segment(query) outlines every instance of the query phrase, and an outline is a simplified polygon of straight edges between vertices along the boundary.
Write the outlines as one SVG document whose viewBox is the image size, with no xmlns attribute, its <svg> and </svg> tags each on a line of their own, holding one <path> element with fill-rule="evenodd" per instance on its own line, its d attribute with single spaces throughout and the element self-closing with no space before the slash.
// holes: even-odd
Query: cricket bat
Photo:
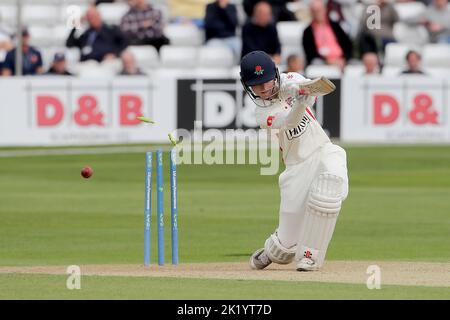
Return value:
<svg viewBox="0 0 450 320">
<path fill-rule="evenodd" d="M 336 89 L 335 85 L 328 79 L 323 76 L 318 78 L 305 82 L 300 85 L 299 86 L 299 90 L 303 92 L 302 93 L 306 95 L 317 96 L 323 96 L 328 94 L 332 92 Z"/>
</svg>

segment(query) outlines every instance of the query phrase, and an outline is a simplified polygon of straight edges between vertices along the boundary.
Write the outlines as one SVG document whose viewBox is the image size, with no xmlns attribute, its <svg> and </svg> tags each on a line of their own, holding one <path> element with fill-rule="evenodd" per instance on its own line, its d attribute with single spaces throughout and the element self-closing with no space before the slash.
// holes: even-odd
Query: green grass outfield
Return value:
<svg viewBox="0 0 450 320">
<path fill-rule="evenodd" d="M 143 207 L 144 153 L 119 153 L 113 154 L 60 155 L 0 158 L 0 266 L 66 265 L 99 264 L 141 264 L 143 256 Z M 393 146 L 389 147 L 347 147 L 350 184 L 350 194 L 344 204 L 328 254 L 328 260 L 414 261 L 450 262 L 450 146 Z M 278 176 L 259 176 L 259 166 L 239 165 L 183 165 L 178 168 L 179 196 L 180 262 L 227 262 L 246 261 L 253 250 L 261 246 L 269 233 L 277 227 L 279 198 Z M 257 281 L 133 278 L 111 277 L 85 277 L 82 290 L 77 293 L 65 289 L 65 276 L 21 275 L 0 274 L 0 298 L 233 298 L 276 298 L 270 291 L 286 292 L 285 298 L 450 298 L 447 288 L 386 286 L 381 290 L 368 290 L 362 285 Z M 170 263 L 169 218 L 170 206 L 168 168 L 166 160 L 165 178 L 166 196 L 166 261 Z M 86 165 L 93 166 L 94 176 L 87 180 L 80 177 L 80 169 Z M 153 223 L 152 245 L 155 249 L 156 232 Z M 156 250 L 152 250 L 152 261 L 156 261 Z M 62 281 L 62 290 L 54 288 Z M 153 214 L 156 208 L 154 200 Z"/>
<path fill-rule="evenodd" d="M 448 288 L 401 286 L 384 286 L 379 290 L 368 290 L 365 285 L 307 282 L 267 281 L 263 280 L 259 281 L 218 280 L 200 279 L 150 278 L 138 277 L 110 277 L 88 276 L 81 277 L 81 290 L 67 290 L 66 285 L 66 276 L 58 275 L 0 275 L 0 282 L 2 286 L 0 292 L 0 299 L 140 299 L 250 299 L 279 300 L 302 299 L 450 299 L 450 294 Z"/>
</svg>

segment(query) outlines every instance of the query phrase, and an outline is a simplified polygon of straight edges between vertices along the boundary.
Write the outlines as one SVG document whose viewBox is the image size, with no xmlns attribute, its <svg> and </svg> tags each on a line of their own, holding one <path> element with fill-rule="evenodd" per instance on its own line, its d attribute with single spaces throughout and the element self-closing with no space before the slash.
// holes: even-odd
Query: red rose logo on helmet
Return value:
<svg viewBox="0 0 450 320">
<path fill-rule="evenodd" d="M 258 75 L 262 75 L 264 73 L 264 69 L 261 69 L 263 68 L 259 65 L 255 67 L 255 74 Z"/>
</svg>

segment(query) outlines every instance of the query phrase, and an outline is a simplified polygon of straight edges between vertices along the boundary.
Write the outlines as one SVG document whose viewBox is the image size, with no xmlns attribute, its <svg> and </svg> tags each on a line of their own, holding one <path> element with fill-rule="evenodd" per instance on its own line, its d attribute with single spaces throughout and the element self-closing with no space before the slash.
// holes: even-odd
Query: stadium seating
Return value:
<svg viewBox="0 0 450 320">
<path fill-rule="evenodd" d="M 41 48 L 48 46 L 55 45 L 51 27 L 38 25 L 32 25 L 29 27 L 30 37 L 30 41 L 32 45 Z"/>
<path fill-rule="evenodd" d="M 159 58 L 157 50 L 152 46 L 130 46 L 126 49 L 128 50 L 133 54 L 136 60 L 138 65 L 142 70 L 156 68 L 159 66 Z"/>
<path fill-rule="evenodd" d="M 450 77 L 450 68 L 432 67 L 433 68 L 429 67 L 428 68 L 424 68 L 424 72 L 428 75 L 432 76 L 433 77 L 440 77 L 438 78 L 445 77 Z"/>
<path fill-rule="evenodd" d="M 79 7 L 80 14 L 83 14 L 88 6 L 88 1 L 84 0 L 69 0 L 65 1 L 53 0 L 43 0 L 33 1 L 29 0 L 24 2 L 22 13 L 22 20 L 27 26 L 42 25 L 53 26 L 59 24 L 65 24 L 69 15 L 67 9 L 71 6 L 75 5 Z M 0 23 L 10 26 L 15 26 L 17 21 L 17 12 L 16 3 L 13 1 L 9 2 L 5 0 L 0 1 Z"/>
<path fill-rule="evenodd" d="M 181 69 L 190 68 L 195 68 L 197 64 L 198 52 L 198 47 L 185 47 L 167 46 L 163 46 L 160 50 L 160 54 L 162 66 L 166 68 L 183 68 Z"/>
<path fill-rule="evenodd" d="M 52 33 L 54 40 L 54 45 L 64 45 L 68 37 L 71 30 L 65 25 L 62 25 L 60 24 L 54 27 L 53 28 Z"/>
<path fill-rule="evenodd" d="M 239 66 L 229 48 L 213 48 L 204 46 L 204 30 L 192 24 L 183 24 L 169 23 L 168 0 L 151 0 L 152 4 L 163 12 L 163 20 L 167 23 L 163 33 L 170 39 L 170 45 L 163 47 L 159 55 L 155 48 L 150 46 L 132 46 L 128 48 L 134 55 L 140 69 L 145 71 L 178 72 L 193 76 L 210 77 L 239 76 Z M 87 0 L 22 0 L 23 5 L 22 20 L 29 28 L 32 44 L 42 52 L 45 70 L 51 63 L 55 52 L 65 52 L 69 70 L 84 77 L 92 76 L 97 77 L 99 72 L 105 72 L 109 75 L 119 72 L 121 67 L 120 60 L 105 65 L 99 64 L 79 63 L 80 50 L 64 48 L 65 42 L 70 31 L 67 27 L 67 18 L 74 13 L 67 10 L 74 5 L 79 6 L 82 15 L 91 1 Z M 427 30 L 422 26 L 414 26 L 406 23 L 407 20 L 423 13 L 426 8 L 422 2 L 394 3 L 400 19 L 394 26 L 394 35 L 398 42 L 386 45 L 383 74 L 396 75 L 405 67 L 405 58 L 407 50 L 414 49 L 423 54 L 423 66 L 427 73 L 434 76 L 442 76 L 449 75 L 450 65 L 450 45 L 430 44 Z M 302 34 L 308 23 L 303 22 L 278 22 L 277 28 L 282 48 L 280 70 L 284 70 L 286 59 L 291 53 L 304 56 L 302 44 Z M 119 24 L 129 7 L 126 1 L 121 0 L 114 3 L 104 3 L 97 6 L 106 24 Z M 16 0 L 0 0 L 0 23 L 3 28 L 10 29 L 17 23 Z M 354 0 L 346 0 L 343 4 L 343 10 L 347 20 L 359 21 L 365 5 L 374 1 L 366 0 L 359 4 Z M 306 69 L 307 76 L 314 77 L 320 74 L 335 78 L 341 75 L 340 70 L 332 66 L 320 65 L 312 65 Z M 356 76 L 364 73 L 364 67 L 359 62 L 355 65 L 348 64 L 343 73 Z M 244 23 L 245 16 L 242 5 L 242 0 L 231 0 L 238 8 L 240 26 Z M 288 2 L 288 6 L 294 9 L 305 8 L 305 2 Z M 0 52 L 0 62 L 5 54 Z M 93 71 L 85 71 L 90 65 Z"/>
<path fill-rule="evenodd" d="M 43 62 L 43 67 L 46 72 L 52 63 L 54 56 L 55 53 L 57 52 L 61 52 L 61 49 L 60 47 L 56 48 L 57 47 L 45 47 L 40 50 Z M 65 48 L 64 50 L 62 52 L 64 52 Z"/>
<path fill-rule="evenodd" d="M 49 46 L 60 46 L 64 44 L 69 34 L 70 30 L 66 26 L 62 25 L 51 26 L 39 25 L 33 25 L 29 27 L 29 31 L 31 36 L 30 38 L 31 44 L 39 48 L 43 48 Z"/>
<path fill-rule="evenodd" d="M 29 4 L 50 5 L 57 5 L 61 4 L 62 1 L 60 0 L 22 0 L 22 3 L 25 5 Z M 66 2 L 81 3 L 83 2 L 86 3 L 86 0 L 65 0 Z M 1 0 L 3 1 L 15 3 L 17 3 L 17 0 Z"/>
<path fill-rule="evenodd" d="M 114 68 L 107 64 L 100 64 L 95 61 L 91 60 L 86 62 L 81 63 L 78 67 L 78 76 L 82 78 L 110 78 L 117 74 L 117 73 Z"/>
<path fill-rule="evenodd" d="M 365 72 L 365 70 L 364 65 L 347 65 L 344 70 L 344 74 L 347 76 L 358 77 L 362 76 Z"/>
<path fill-rule="evenodd" d="M 281 61 L 284 62 L 286 61 L 288 56 L 292 54 L 294 54 L 299 55 L 303 57 L 304 56 L 303 47 L 301 46 L 289 46 L 285 45 L 287 46 L 282 46 L 281 53 Z"/>
<path fill-rule="evenodd" d="M 4 24 L 8 26 L 12 26 L 16 24 L 17 18 L 17 10 L 15 5 L 9 4 L 0 3 L 0 21 L 4 23 Z"/>
<path fill-rule="evenodd" d="M 27 24 L 31 26 L 34 25 L 54 25 L 60 18 L 60 10 L 59 6 L 49 5 L 27 5 L 29 4 L 23 6 L 22 11 L 22 20 Z"/>
<path fill-rule="evenodd" d="M 78 5 L 87 5 L 93 1 L 87 0 L 65 0 L 64 2 L 69 5 L 73 5 L 71 4 Z M 60 0 L 52 0 L 54 1 L 61 2 Z M 36 1 L 34 0 L 27 0 L 30 1 Z M 50 0 L 49 0 L 47 1 L 52 1 Z"/>
<path fill-rule="evenodd" d="M 421 2 L 415 1 L 417 2 L 396 3 L 394 5 L 395 10 L 396 10 L 399 17 L 400 21 L 417 17 L 425 12 L 426 8 L 426 6 Z"/>
<path fill-rule="evenodd" d="M 384 64 L 388 66 L 397 66 L 404 67 L 406 64 L 406 60 L 405 62 L 407 52 L 412 49 L 416 50 L 416 51 L 420 52 L 420 48 L 418 47 L 407 44 L 401 43 L 390 43 L 386 46 Z"/>
<path fill-rule="evenodd" d="M 164 33 L 169 39 L 171 45 L 176 46 L 195 46 L 197 47 L 203 44 L 204 40 L 204 35 L 195 25 L 187 24 L 168 24 L 164 29 Z"/>
<path fill-rule="evenodd" d="M 305 2 L 301 1 L 295 1 L 291 2 L 288 2 L 286 3 L 287 7 L 290 11 L 295 12 L 299 10 L 305 9 L 305 8 L 307 4 Z"/>
<path fill-rule="evenodd" d="M 298 47 L 302 46 L 302 38 L 304 29 L 307 27 L 307 24 L 299 22 L 278 22 L 277 25 L 277 29 L 281 44 L 288 46 L 296 46 Z"/>
<path fill-rule="evenodd" d="M 232 67 L 234 63 L 234 59 L 232 51 L 226 47 L 200 47 L 198 55 L 198 66 L 208 68 L 223 68 L 227 69 Z"/>
<path fill-rule="evenodd" d="M 402 72 L 403 68 L 398 66 L 385 66 L 382 71 L 382 75 L 386 76 L 393 77 L 397 76 Z"/>
<path fill-rule="evenodd" d="M 118 2 L 119 3 L 102 3 L 98 5 L 98 9 L 104 21 L 108 24 L 112 24 L 119 25 L 121 21 L 121 19 L 129 9 L 129 7 L 126 3 L 122 3 Z"/>
<path fill-rule="evenodd" d="M 106 60 L 101 62 L 100 65 L 103 69 L 107 70 L 107 73 L 109 73 L 113 75 L 119 74 L 121 72 L 122 68 L 122 61 L 119 59 L 109 59 L 111 60 Z"/>
<path fill-rule="evenodd" d="M 65 49 L 66 61 L 67 69 L 71 72 L 75 74 L 77 71 L 77 67 L 79 63 L 80 57 L 80 51 L 76 48 L 67 48 Z"/>
<path fill-rule="evenodd" d="M 395 38 L 398 42 L 412 44 L 421 45 L 425 44 L 429 42 L 429 36 L 427 30 L 422 26 L 415 26 L 400 22 L 394 23 L 393 33 Z"/>
<path fill-rule="evenodd" d="M 231 74 L 229 69 L 221 68 L 206 68 L 202 67 L 194 69 L 192 74 L 190 74 L 191 77 L 200 78 L 228 78 L 232 75 Z"/>
<path fill-rule="evenodd" d="M 231 77 L 235 78 L 239 78 L 240 76 L 240 66 L 238 65 L 233 67 L 232 67 L 230 71 Z"/>
<path fill-rule="evenodd" d="M 426 67 L 433 67 L 450 68 L 450 45 L 446 44 L 428 44 L 424 47 L 423 54 L 423 65 Z"/>
</svg>

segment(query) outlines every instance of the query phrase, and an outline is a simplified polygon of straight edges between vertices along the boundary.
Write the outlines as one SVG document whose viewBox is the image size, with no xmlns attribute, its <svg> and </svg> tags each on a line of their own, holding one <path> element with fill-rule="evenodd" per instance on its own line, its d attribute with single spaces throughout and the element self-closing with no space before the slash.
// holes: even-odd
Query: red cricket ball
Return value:
<svg viewBox="0 0 450 320">
<path fill-rule="evenodd" d="M 81 171 L 81 175 L 85 178 L 88 178 L 92 176 L 93 172 L 93 169 L 91 167 L 87 166 L 88 167 L 84 167 Z"/>
</svg>

